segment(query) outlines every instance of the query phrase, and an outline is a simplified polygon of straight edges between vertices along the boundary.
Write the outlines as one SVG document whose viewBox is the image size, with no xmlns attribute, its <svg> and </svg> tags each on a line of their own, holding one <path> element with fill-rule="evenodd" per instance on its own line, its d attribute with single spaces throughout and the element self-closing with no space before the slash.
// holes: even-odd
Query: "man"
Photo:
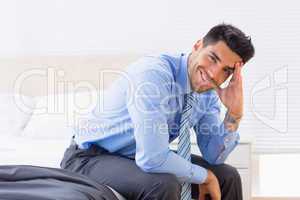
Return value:
<svg viewBox="0 0 300 200">
<path fill-rule="evenodd" d="M 214 200 L 242 200 L 241 180 L 236 169 L 224 163 L 225 159 L 238 143 L 239 137 L 237 130 L 243 114 L 243 91 L 241 70 L 244 64 L 254 56 L 254 48 L 250 40 L 244 33 L 234 26 L 226 24 L 221 24 L 214 27 L 200 40 L 195 43 L 190 54 L 147 56 L 137 61 L 129 66 L 126 73 L 120 78 L 104 93 L 104 97 L 88 118 L 85 124 L 76 129 L 74 143 L 66 151 L 61 166 L 66 169 L 83 174 L 99 182 L 115 189 L 127 199 L 191 199 L 190 194 L 195 199 L 204 200 L 207 196 Z M 194 128 L 197 138 L 197 142 L 203 157 L 190 154 L 189 134 L 187 134 L 189 128 Z M 178 152 L 169 149 L 169 143 L 179 136 Z M 228 110 L 223 121 L 220 120 L 220 99 Z M 229 85 L 225 88 L 219 86 L 230 78 Z"/>
</svg>

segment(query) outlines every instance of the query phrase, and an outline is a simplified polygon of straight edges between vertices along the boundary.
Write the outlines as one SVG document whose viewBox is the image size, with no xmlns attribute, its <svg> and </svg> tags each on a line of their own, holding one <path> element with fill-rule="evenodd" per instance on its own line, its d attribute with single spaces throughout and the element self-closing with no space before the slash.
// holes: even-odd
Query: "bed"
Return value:
<svg viewBox="0 0 300 200">
<path fill-rule="evenodd" d="M 0 80 L 0 175 L 0 199 L 31 199 L 103 199 L 125 199 L 119 193 L 109 186 L 95 183 L 85 177 L 73 174 L 61 169 L 59 165 L 65 150 L 69 144 L 72 134 L 72 126 L 76 123 L 78 118 L 86 114 L 81 112 L 83 107 L 89 109 L 90 101 L 90 91 L 94 94 L 99 88 L 99 72 L 104 69 L 123 69 L 127 64 L 136 59 L 138 55 L 98 55 L 94 56 L 67 56 L 23 57 L 0 59 L 0 65 L 5 66 L 9 69 Z M 109 75 L 105 77 L 104 89 L 117 77 Z M 64 90 L 60 86 L 71 82 L 74 83 L 72 89 Z M 81 86 L 87 82 L 95 86 L 91 91 Z M 82 191 L 91 191 L 86 194 Z M 82 190 L 77 188 L 87 188 Z"/>
</svg>

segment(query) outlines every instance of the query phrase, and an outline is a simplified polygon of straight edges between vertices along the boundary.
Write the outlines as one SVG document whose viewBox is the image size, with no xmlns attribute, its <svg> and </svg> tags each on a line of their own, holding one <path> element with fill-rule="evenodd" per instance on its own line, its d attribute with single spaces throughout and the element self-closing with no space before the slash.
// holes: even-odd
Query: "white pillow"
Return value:
<svg viewBox="0 0 300 200">
<path fill-rule="evenodd" d="M 30 118 L 33 112 L 35 105 L 35 101 L 33 97 L 26 96 L 17 94 L 0 94 L 0 125 L 1 123 L 0 130 L 0 135 L 11 135 L 15 136 L 20 135 Z"/>
<path fill-rule="evenodd" d="M 94 91 L 92 92 L 63 93 L 56 95 L 51 95 L 38 97 L 36 107 L 30 121 L 28 123 L 22 134 L 23 136 L 38 139 L 63 139 L 70 138 L 74 134 L 73 127 L 78 123 L 77 120 L 82 117 L 87 116 L 90 111 L 95 107 L 97 99 L 97 93 Z"/>
</svg>

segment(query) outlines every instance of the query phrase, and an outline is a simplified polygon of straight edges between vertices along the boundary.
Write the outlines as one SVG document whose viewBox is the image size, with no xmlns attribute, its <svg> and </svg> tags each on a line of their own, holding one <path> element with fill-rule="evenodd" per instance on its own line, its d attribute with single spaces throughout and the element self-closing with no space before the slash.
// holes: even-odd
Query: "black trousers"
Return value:
<svg viewBox="0 0 300 200">
<path fill-rule="evenodd" d="M 62 168 L 87 176 L 101 184 L 105 184 L 113 188 L 129 200 L 180 200 L 181 185 L 175 175 L 168 173 L 148 173 L 143 171 L 136 165 L 135 160 L 115 154 L 107 152 L 106 150 L 93 144 L 89 149 L 85 150 L 79 149 L 76 144 L 72 144 L 65 152 L 61 165 Z M 211 165 L 199 156 L 195 155 L 192 155 L 191 162 L 210 170 L 215 174 L 219 181 L 222 195 L 222 200 L 242 200 L 242 191 L 241 180 L 239 174 L 235 168 L 227 164 L 215 165 Z M 198 185 L 192 183 L 192 198 L 197 200 L 199 194 Z M 208 196 L 207 199 L 211 199 Z"/>
</svg>

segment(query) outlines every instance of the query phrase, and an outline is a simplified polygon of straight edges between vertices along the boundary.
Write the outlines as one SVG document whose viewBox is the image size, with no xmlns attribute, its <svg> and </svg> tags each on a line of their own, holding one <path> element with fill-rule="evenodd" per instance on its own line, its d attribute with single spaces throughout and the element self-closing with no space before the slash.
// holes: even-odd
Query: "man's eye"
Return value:
<svg viewBox="0 0 300 200">
<path fill-rule="evenodd" d="M 215 63 L 217 63 L 217 61 L 213 56 L 209 55 L 210 60 L 211 60 Z"/>
</svg>

